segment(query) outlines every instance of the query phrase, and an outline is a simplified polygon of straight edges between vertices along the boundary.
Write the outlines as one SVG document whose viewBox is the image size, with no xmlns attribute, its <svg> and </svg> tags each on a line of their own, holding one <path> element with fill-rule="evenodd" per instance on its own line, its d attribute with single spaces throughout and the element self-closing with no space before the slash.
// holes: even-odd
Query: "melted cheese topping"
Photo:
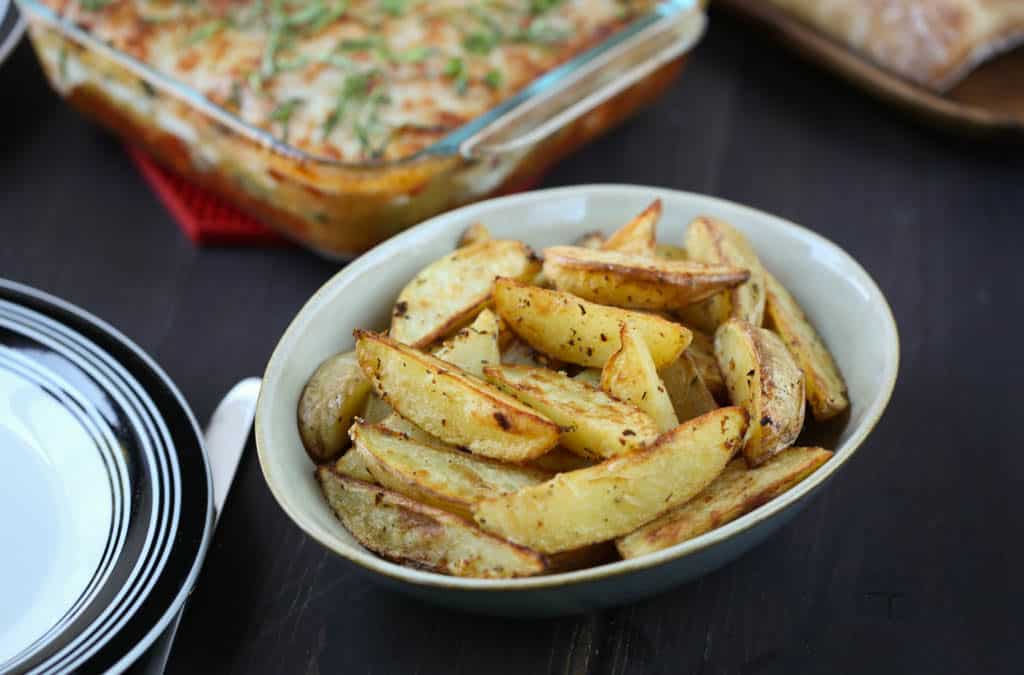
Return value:
<svg viewBox="0 0 1024 675">
<path fill-rule="evenodd" d="M 196 90 L 249 123 L 306 152 L 342 161 L 389 160 L 410 156 L 487 111 L 543 73 L 602 40 L 651 7 L 650 1 L 598 0 L 44 0 L 51 7 L 103 41 Z"/>
</svg>

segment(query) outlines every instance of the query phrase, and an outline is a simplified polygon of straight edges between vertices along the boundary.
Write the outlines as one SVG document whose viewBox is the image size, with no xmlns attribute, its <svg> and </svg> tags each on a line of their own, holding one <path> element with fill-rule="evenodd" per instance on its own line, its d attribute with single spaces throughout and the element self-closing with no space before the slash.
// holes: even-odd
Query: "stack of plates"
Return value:
<svg viewBox="0 0 1024 675">
<path fill-rule="evenodd" d="M 19 285 L 0 281 L 0 550 L 0 672 L 99 672 L 126 667 L 152 642 L 181 607 L 196 578 L 212 528 L 212 490 L 199 428 L 176 388 L 143 352 L 107 325 L 66 303 Z"/>
</svg>

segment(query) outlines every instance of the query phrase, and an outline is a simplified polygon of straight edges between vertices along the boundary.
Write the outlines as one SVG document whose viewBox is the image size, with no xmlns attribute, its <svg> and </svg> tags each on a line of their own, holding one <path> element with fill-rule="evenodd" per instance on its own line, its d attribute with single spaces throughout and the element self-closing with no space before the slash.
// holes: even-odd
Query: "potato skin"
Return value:
<svg viewBox="0 0 1024 675">
<path fill-rule="evenodd" d="M 780 335 L 791 354 L 804 373 L 807 399 L 814 417 L 821 421 L 828 420 L 845 411 L 849 406 L 846 383 L 828 348 L 795 299 L 784 286 L 769 273 L 766 275 L 767 291 L 766 316 L 768 325 Z"/>
<path fill-rule="evenodd" d="M 517 335 L 534 348 L 563 361 L 587 367 L 601 368 L 609 356 L 620 347 L 619 331 L 621 322 L 628 322 L 642 335 L 658 368 L 674 361 L 690 341 L 690 331 L 681 325 L 656 315 L 597 304 L 566 293 L 528 286 L 509 279 L 498 279 L 495 284 L 495 309 Z"/>
<path fill-rule="evenodd" d="M 803 428 L 805 409 L 805 399 L 803 375 L 779 337 L 770 331 L 756 327 L 740 319 L 730 319 L 719 327 L 715 337 L 715 352 L 733 403 L 744 407 L 751 416 L 750 429 L 743 447 L 743 453 L 750 467 L 757 466 L 793 443 Z"/>
<path fill-rule="evenodd" d="M 748 415 L 741 407 L 720 408 L 681 425 L 645 448 L 616 457 L 589 468 L 557 475 L 547 482 L 507 495 L 484 500 L 473 505 L 474 518 L 481 528 L 543 553 L 556 553 L 615 538 L 632 531 L 668 510 L 685 502 L 701 491 L 719 475 L 742 442 L 748 423 Z"/>
<path fill-rule="evenodd" d="M 764 504 L 793 487 L 814 471 L 832 456 L 833 452 L 815 447 L 791 447 L 781 452 L 756 469 L 749 469 L 743 459 L 733 460 L 720 475 L 702 492 L 688 502 L 616 541 L 616 547 L 623 558 L 634 558 L 675 545 L 696 537 L 732 521 Z"/>
<path fill-rule="evenodd" d="M 645 343 L 628 324 L 623 324 L 620 333 L 621 348 L 608 359 L 602 372 L 600 386 L 605 392 L 618 399 L 633 404 L 652 418 L 658 426 L 659 431 L 665 432 L 678 426 L 679 420 L 667 389 L 655 367 Z M 685 358 L 685 353 L 679 358 Z"/>
<path fill-rule="evenodd" d="M 348 429 L 356 415 L 362 411 L 370 392 L 370 383 L 360 369 L 354 352 L 345 352 L 329 357 L 320 365 L 307 382 L 300 397 L 297 411 L 298 427 L 303 445 L 311 459 L 317 463 L 335 458 L 349 445 Z"/>
<path fill-rule="evenodd" d="M 545 249 L 544 274 L 555 283 L 557 289 L 597 303 L 631 309 L 662 311 L 678 310 L 703 300 L 715 294 L 743 283 L 750 275 L 745 269 L 724 264 L 712 265 L 689 261 L 674 261 L 647 255 L 614 251 L 597 251 L 568 246 L 558 246 Z"/>
<path fill-rule="evenodd" d="M 442 510 L 419 503 L 387 489 L 339 474 L 326 464 L 317 468 L 316 476 L 330 505 L 341 522 L 363 546 L 386 559 L 409 566 L 454 576 L 484 578 L 508 578 L 530 576 L 544 572 L 547 566 L 544 557 L 535 552 L 485 533 L 468 521 Z"/>
</svg>

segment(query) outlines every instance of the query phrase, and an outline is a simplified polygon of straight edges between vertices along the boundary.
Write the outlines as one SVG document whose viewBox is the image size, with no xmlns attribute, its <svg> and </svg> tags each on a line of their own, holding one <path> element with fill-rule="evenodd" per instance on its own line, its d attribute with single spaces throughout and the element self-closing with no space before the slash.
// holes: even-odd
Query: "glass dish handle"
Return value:
<svg viewBox="0 0 1024 675">
<path fill-rule="evenodd" d="M 497 108 L 477 125 L 470 124 L 465 130 L 467 136 L 458 142 L 458 153 L 468 159 L 482 159 L 490 156 L 514 153 L 529 147 L 594 109 L 690 49 L 703 33 L 707 20 L 699 4 L 693 3 L 693 11 L 672 13 L 656 16 L 642 26 L 633 26 L 608 42 L 607 47 L 582 62 L 572 61 L 542 77 Z"/>
</svg>

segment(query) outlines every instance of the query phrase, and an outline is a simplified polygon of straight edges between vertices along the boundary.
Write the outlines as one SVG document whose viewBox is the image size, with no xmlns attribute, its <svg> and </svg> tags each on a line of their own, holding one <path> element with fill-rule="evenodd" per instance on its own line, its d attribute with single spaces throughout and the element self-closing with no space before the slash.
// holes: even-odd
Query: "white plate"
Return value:
<svg viewBox="0 0 1024 675">
<path fill-rule="evenodd" d="M 781 526 L 855 453 L 885 409 L 897 376 L 899 346 L 896 326 L 885 298 L 863 268 L 840 248 L 813 232 L 763 212 L 702 195 L 648 187 L 595 185 L 539 191 L 483 202 L 436 217 L 388 241 L 351 263 L 317 292 L 295 318 L 277 346 L 266 369 L 256 420 L 256 437 L 262 469 L 275 498 L 292 519 L 313 538 L 385 584 L 440 604 L 494 614 L 549 615 L 591 610 L 644 597 L 704 574 L 745 552 Z M 657 197 L 664 201 L 664 215 L 658 229 L 662 242 L 681 243 L 687 222 L 702 213 L 728 220 L 747 235 L 765 263 L 796 296 L 826 339 L 847 379 L 852 406 L 850 418 L 834 443 L 835 456 L 794 489 L 735 521 L 692 540 L 646 556 L 567 573 L 521 579 L 489 580 L 456 578 L 404 567 L 382 559 L 363 549 L 337 520 L 322 497 L 296 428 L 296 406 L 306 379 L 327 356 L 353 348 L 353 328 L 387 328 L 394 298 L 421 267 L 452 250 L 462 232 L 473 222 L 483 222 L 496 237 L 519 238 L 538 248 L 571 241 L 595 228 L 610 233 Z"/>
<path fill-rule="evenodd" d="M 151 360 L 118 333 L 72 306 L 17 284 L 0 281 L 0 543 L 0 672 L 98 672 L 121 669 L 137 657 L 181 606 L 197 575 L 211 529 L 212 505 L 209 473 L 198 428 L 178 392 Z"/>
</svg>

